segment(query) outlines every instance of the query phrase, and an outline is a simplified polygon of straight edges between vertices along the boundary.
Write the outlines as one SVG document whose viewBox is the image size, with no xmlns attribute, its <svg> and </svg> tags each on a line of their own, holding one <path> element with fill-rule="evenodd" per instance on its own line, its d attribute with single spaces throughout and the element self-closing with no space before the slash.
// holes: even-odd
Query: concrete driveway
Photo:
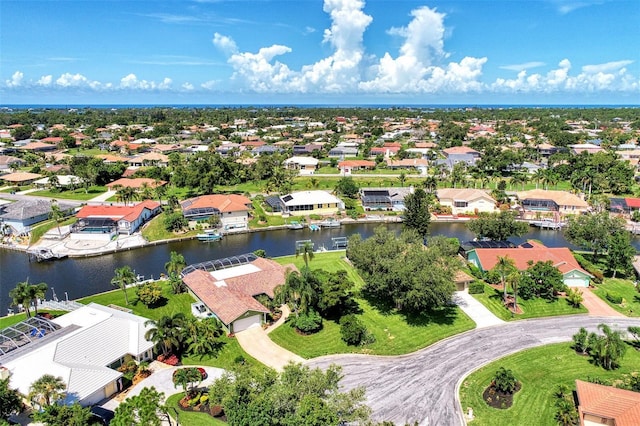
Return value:
<svg viewBox="0 0 640 426">
<path fill-rule="evenodd" d="M 303 363 L 303 358 L 277 345 L 268 337 L 267 332 L 260 327 L 253 327 L 246 330 L 236 333 L 235 336 L 242 348 L 250 355 L 262 363 L 279 371 L 283 370 L 284 366 L 291 362 Z"/>
<path fill-rule="evenodd" d="M 477 329 L 491 326 L 504 324 L 505 322 L 497 317 L 481 303 L 466 291 L 456 291 L 453 296 L 453 300 L 476 324 Z"/>
<path fill-rule="evenodd" d="M 596 295 L 588 288 L 582 288 L 583 296 L 583 305 L 589 310 L 589 315 L 593 316 L 608 317 L 625 317 L 624 315 L 618 312 L 610 306 Z"/>
<path fill-rule="evenodd" d="M 172 379 L 173 373 L 176 369 L 190 367 L 201 367 L 205 369 L 207 373 L 207 379 L 201 382 L 200 387 L 207 387 L 223 374 L 224 370 L 219 368 L 200 366 L 185 366 L 173 367 L 167 366 L 167 368 L 163 367 L 155 370 L 150 376 L 137 384 L 127 392 L 125 399 L 139 394 L 142 389 L 153 386 L 158 391 L 164 393 L 165 399 L 172 395 L 183 391 L 182 387 L 175 387 Z M 120 399 L 112 398 L 101 406 L 111 410 L 115 410 L 121 401 Z"/>
<path fill-rule="evenodd" d="M 465 423 L 458 399 L 459 387 L 465 377 L 487 363 L 524 349 L 570 340 L 581 326 L 595 332 L 599 323 L 606 323 L 615 329 L 626 330 L 630 326 L 640 326 L 640 319 L 620 318 L 599 318 L 580 315 L 511 322 L 498 327 L 486 327 L 472 330 L 444 340 L 410 355 L 390 357 L 359 355 L 333 355 L 307 361 L 308 366 L 325 368 L 332 364 L 342 365 L 343 378 L 340 383 L 346 390 L 361 386 L 365 387 L 368 406 L 372 407 L 374 420 L 388 420 L 400 424 L 417 422 L 421 425 L 461 425 Z"/>
</svg>

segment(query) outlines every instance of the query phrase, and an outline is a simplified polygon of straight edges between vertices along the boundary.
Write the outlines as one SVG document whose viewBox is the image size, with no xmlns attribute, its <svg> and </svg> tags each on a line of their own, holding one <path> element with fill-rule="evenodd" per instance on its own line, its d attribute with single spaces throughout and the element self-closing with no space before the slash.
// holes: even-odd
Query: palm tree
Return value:
<svg viewBox="0 0 640 426">
<path fill-rule="evenodd" d="M 314 305 L 317 297 L 316 287 L 317 287 L 317 280 L 311 271 L 306 267 L 301 273 L 296 271 L 288 273 L 284 284 L 276 288 L 276 300 L 280 303 L 292 303 L 295 314 L 305 313 Z"/>
<path fill-rule="evenodd" d="M 152 199 L 154 191 L 153 190 L 149 184 L 150 183 L 144 182 L 142 185 L 140 194 L 140 198 L 143 200 Z"/>
<path fill-rule="evenodd" d="M 184 256 L 174 251 L 170 252 L 170 260 L 164 265 L 167 272 L 169 276 L 175 275 L 179 275 L 182 270 L 187 266 Z"/>
<path fill-rule="evenodd" d="M 199 370 L 195 367 L 189 367 L 176 370 L 173 376 L 174 387 L 182 386 L 186 397 L 189 393 L 189 391 L 193 389 L 195 383 L 199 384 L 202 380 L 202 376 Z"/>
<path fill-rule="evenodd" d="M 612 330 L 607 324 L 599 324 L 598 329 L 605 335 L 599 337 L 595 346 L 595 355 L 598 362 L 601 365 L 606 369 L 615 369 L 618 365 L 618 360 L 623 357 L 626 351 L 627 347 L 622 337 L 622 332 L 617 330 Z"/>
<path fill-rule="evenodd" d="M 397 179 L 398 179 L 401 184 L 401 188 L 402 186 L 403 188 L 406 181 L 406 173 L 403 171 L 401 171 Z"/>
<path fill-rule="evenodd" d="M 535 181 L 536 185 L 536 189 L 538 189 L 538 187 L 541 181 L 543 180 L 545 172 L 545 169 L 540 168 L 535 171 L 533 175 L 533 180 Z"/>
<path fill-rule="evenodd" d="M 521 275 L 518 270 L 514 270 L 507 278 L 508 283 L 511 285 L 514 295 L 514 313 L 517 313 L 518 308 L 517 305 L 517 296 L 518 286 L 520 282 Z"/>
<path fill-rule="evenodd" d="M 174 347 L 179 348 L 183 340 L 184 329 L 186 318 L 183 313 L 178 312 L 172 316 L 165 315 L 157 321 L 153 320 L 149 320 L 145 322 L 145 326 L 152 326 L 145 332 L 145 338 L 150 341 L 161 347 L 163 355 L 168 355 Z"/>
<path fill-rule="evenodd" d="M 313 260 L 314 256 L 313 247 L 312 243 L 307 241 L 302 245 L 296 248 L 296 258 L 300 255 L 302 255 L 306 268 L 308 268 L 308 264 L 310 260 Z"/>
<path fill-rule="evenodd" d="M 55 221 L 58 229 L 59 235 L 61 235 L 60 227 L 60 223 L 63 218 L 65 217 L 65 213 L 61 210 L 57 202 L 58 201 L 54 199 L 52 200 L 51 201 L 51 210 L 49 214 L 49 217 Z"/>
<path fill-rule="evenodd" d="M 426 192 L 434 192 L 437 188 L 437 181 L 435 177 L 436 176 L 431 175 L 426 177 L 425 177 L 422 184 L 423 187 Z"/>
<path fill-rule="evenodd" d="M 507 256 L 497 256 L 497 262 L 495 267 L 499 274 L 501 279 L 501 283 L 503 287 L 503 300 L 507 300 L 507 293 L 506 278 L 509 274 L 515 267 L 515 261 Z"/>
<path fill-rule="evenodd" d="M 34 308 L 34 314 L 37 315 L 38 313 L 37 309 L 38 305 L 38 300 L 45 297 L 46 292 L 49 288 L 47 284 L 43 282 L 37 284 L 29 285 L 27 292 L 31 302 L 33 302 Z"/>
<path fill-rule="evenodd" d="M 116 287 L 118 287 L 123 290 L 125 298 L 125 302 L 128 306 L 129 304 L 127 292 L 127 286 L 136 282 L 136 276 L 130 266 L 126 265 L 122 267 L 115 270 L 115 274 L 111 281 L 111 284 Z"/>
<path fill-rule="evenodd" d="M 65 391 L 67 387 L 65 383 L 61 377 L 56 377 L 49 374 L 45 374 L 30 385 L 28 397 L 32 402 L 40 407 L 48 407 L 65 397 Z"/>
<path fill-rule="evenodd" d="M 154 183 L 154 192 L 157 198 L 158 198 L 158 202 L 162 205 L 162 197 L 166 195 L 167 191 L 167 188 L 163 185 L 161 184 L 160 180 L 156 180 Z"/>
<path fill-rule="evenodd" d="M 31 317 L 29 306 L 31 299 L 30 288 L 29 290 L 30 285 L 27 280 L 23 282 L 19 282 L 9 293 L 9 295 L 15 305 L 21 305 L 25 308 L 27 318 Z"/>
</svg>

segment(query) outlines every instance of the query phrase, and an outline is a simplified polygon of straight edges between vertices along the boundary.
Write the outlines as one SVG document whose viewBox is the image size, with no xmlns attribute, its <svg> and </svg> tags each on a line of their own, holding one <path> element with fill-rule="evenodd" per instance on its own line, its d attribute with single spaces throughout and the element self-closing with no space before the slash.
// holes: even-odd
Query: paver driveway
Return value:
<svg viewBox="0 0 640 426">
<path fill-rule="evenodd" d="M 589 311 L 589 315 L 594 316 L 621 317 L 625 317 L 624 315 L 618 312 L 601 299 L 588 288 L 583 288 L 585 289 L 581 289 L 583 293 L 583 304 L 588 311 Z"/>
<path fill-rule="evenodd" d="M 347 389 L 365 386 L 368 405 L 372 408 L 375 420 L 389 420 L 399 424 L 416 421 L 421 425 L 464 425 L 463 415 L 458 400 L 458 387 L 466 376 L 486 363 L 524 349 L 570 340 L 581 326 L 595 332 L 599 323 L 605 323 L 616 329 L 626 330 L 629 325 L 640 326 L 640 319 L 620 318 L 599 318 L 581 315 L 518 321 L 499 326 L 475 329 L 444 340 L 422 350 L 409 355 L 390 357 L 359 355 L 336 355 L 313 359 L 306 363 L 311 366 L 324 368 L 334 363 L 342 366 L 344 377 L 340 383 Z"/>
</svg>

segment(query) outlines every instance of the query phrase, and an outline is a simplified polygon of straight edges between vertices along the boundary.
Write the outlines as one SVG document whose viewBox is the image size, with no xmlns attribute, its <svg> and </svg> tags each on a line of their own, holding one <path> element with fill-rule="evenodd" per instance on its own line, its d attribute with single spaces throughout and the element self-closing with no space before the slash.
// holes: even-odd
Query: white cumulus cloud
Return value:
<svg viewBox="0 0 640 426">
<path fill-rule="evenodd" d="M 528 62 L 520 64 L 516 64 L 500 66 L 499 68 L 501 69 L 520 72 L 523 70 L 527 70 L 529 69 L 541 67 L 547 65 L 543 62 L 537 61 L 530 61 L 532 62 Z"/>
<path fill-rule="evenodd" d="M 158 83 L 153 81 L 149 81 L 144 79 L 140 79 L 133 73 L 131 73 L 121 79 L 119 87 L 123 89 L 146 90 L 166 90 L 171 89 L 172 79 L 168 78 L 164 78 L 162 82 Z"/>
<path fill-rule="evenodd" d="M 238 52 L 237 46 L 235 42 L 232 38 L 220 34 L 216 32 L 212 41 L 214 45 L 223 52 L 228 55 Z"/>
<path fill-rule="evenodd" d="M 21 71 L 17 71 L 12 75 L 11 79 L 5 81 L 6 85 L 7 86 L 12 88 L 21 86 L 23 81 L 24 75 Z"/>
<path fill-rule="evenodd" d="M 36 84 L 42 86 L 48 86 L 52 84 L 53 79 L 52 75 L 44 75 L 46 76 L 41 76 L 39 80 L 37 80 Z"/>
</svg>

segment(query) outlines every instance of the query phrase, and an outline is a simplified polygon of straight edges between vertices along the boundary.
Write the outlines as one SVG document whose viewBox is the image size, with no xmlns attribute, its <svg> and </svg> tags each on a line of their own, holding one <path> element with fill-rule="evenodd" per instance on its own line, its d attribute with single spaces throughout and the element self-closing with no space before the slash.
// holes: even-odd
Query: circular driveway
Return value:
<svg viewBox="0 0 640 426">
<path fill-rule="evenodd" d="M 465 424 L 458 397 L 458 389 L 463 379 L 473 371 L 492 361 L 521 350 L 548 344 L 569 341 L 581 326 L 595 332 L 599 323 L 605 323 L 616 329 L 625 330 L 630 326 L 640 326 L 640 319 L 622 318 L 607 318 L 579 315 L 511 322 L 504 325 L 475 329 L 441 341 L 422 350 L 408 355 L 388 357 L 361 355 L 333 355 L 309 360 L 306 365 L 325 368 L 334 363 L 342 366 L 343 377 L 341 384 L 348 390 L 362 385 L 366 390 L 367 403 L 372 408 L 374 420 L 388 420 L 400 424 L 417 422 L 421 425 L 461 425 Z"/>
</svg>

